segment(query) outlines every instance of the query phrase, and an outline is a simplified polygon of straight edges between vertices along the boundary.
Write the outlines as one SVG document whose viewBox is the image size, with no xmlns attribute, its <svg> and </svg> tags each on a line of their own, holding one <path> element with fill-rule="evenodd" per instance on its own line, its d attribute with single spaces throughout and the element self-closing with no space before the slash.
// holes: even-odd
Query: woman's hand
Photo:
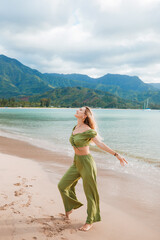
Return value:
<svg viewBox="0 0 160 240">
<path fill-rule="evenodd" d="M 124 157 L 123 157 L 119 154 L 116 156 L 119 161 L 120 159 L 120 163 L 123 167 L 125 165 L 125 161 L 128 165 L 127 159 L 126 161 Z"/>
</svg>

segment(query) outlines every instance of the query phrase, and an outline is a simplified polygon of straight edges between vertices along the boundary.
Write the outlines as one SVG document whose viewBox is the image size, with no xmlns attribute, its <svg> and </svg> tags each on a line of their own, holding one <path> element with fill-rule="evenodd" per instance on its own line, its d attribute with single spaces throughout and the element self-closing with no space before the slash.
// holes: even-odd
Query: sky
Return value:
<svg viewBox="0 0 160 240">
<path fill-rule="evenodd" d="M 117 74 L 123 74 L 133 76 L 137 76 L 144 82 L 149 83 L 153 82 L 160 83 L 160 0 L 62 0 L 29 0 L 25 1 L 19 0 L 0 0 L 0 53 L 12 58 L 15 58 L 25 65 L 38 70 L 43 73 L 76 73 L 85 74 L 92 77 L 100 77 L 108 73 Z"/>
</svg>

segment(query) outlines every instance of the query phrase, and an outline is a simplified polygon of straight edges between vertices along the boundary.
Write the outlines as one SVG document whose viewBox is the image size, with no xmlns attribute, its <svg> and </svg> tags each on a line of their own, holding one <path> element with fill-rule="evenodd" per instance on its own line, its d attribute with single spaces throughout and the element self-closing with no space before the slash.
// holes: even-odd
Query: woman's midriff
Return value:
<svg viewBox="0 0 160 240">
<path fill-rule="evenodd" d="M 89 146 L 86 146 L 82 147 L 78 147 L 78 149 L 75 147 L 73 147 L 75 152 L 75 154 L 80 155 L 86 155 L 90 153 L 89 150 Z M 78 150 L 79 149 L 81 150 Z"/>
</svg>

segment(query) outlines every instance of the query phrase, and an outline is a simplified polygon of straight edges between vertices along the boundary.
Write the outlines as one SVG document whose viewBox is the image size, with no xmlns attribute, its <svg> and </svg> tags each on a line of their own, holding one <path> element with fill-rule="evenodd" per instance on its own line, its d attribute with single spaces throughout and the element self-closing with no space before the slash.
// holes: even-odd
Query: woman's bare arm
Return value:
<svg viewBox="0 0 160 240">
<path fill-rule="evenodd" d="M 116 153 L 116 152 L 109 147 L 101 141 L 96 137 L 92 138 L 92 141 L 101 149 L 113 155 Z M 119 154 L 117 154 L 116 157 L 120 160 L 120 164 L 123 165 L 124 165 L 124 162 L 128 163 L 127 160 L 124 160 L 126 159 Z"/>
<path fill-rule="evenodd" d="M 101 149 L 107 152 L 108 152 L 113 155 L 115 154 L 115 151 L 114 151 L 109 147 L 101 141 L 96 137 L 95 137 L 91 139 L 93 140 L 92 141 Z"/>
</svg>

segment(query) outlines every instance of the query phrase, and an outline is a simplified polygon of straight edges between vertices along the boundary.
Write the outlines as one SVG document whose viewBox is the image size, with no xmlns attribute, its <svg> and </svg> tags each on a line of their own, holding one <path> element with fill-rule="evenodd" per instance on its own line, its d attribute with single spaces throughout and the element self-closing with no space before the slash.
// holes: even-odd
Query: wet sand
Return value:
<svg viewBox="0 0 160 240">
<path fill-rule="evenodd" d="M 73 159 L 64 155 L 33 146 L 25 142 L 4 137 L 0 137 L 0 149 L 1 195 L 0 212 L 1 216 L 0 231 L 0 240 L 6 240 L 55 239 L 62 240 L 101 239 L 118 240 L 116 239 L 130 240 L 134 239 L 156 240 L 160 240 L 160 190 L 152 184 L 148 184 L 140 178 L 136 178 L 127 174 L 117 173 L 115 171 L 98 169 L 98 173 L 97 180 L 100 198 L 100 206 L 102 221 L 94 224 L 91 230 L 87 232 L 82 232 L 77 229 L 84 224 L 86 219 L 86 199 L 83 190 L 81 179 L 77 185 L 77 196 L 84 206 L 76 210 L 74 210 L 68 221 L 63 218 L 64 209 L 61 197 L 57 187 L 58 182 L 67 169 L 72 163 Z"/>
</svg>

